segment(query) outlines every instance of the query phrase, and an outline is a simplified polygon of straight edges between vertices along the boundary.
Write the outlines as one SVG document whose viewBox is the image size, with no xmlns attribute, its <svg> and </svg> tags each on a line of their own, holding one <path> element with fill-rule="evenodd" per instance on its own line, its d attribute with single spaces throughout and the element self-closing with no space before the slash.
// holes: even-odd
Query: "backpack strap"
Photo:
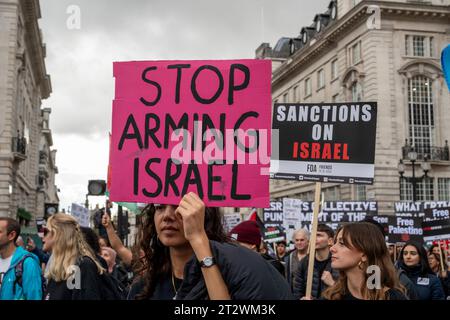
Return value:
<svg viewBox="0 0 450 320">
<path fill-rule="evenodd" d="M 15 269 L 15 280 L 13 286 L 13 295 L 15 295 L 16 291 L 16 285 L 20 285 L 18 286 L 22 287 L 23 273 L 23 265 L 26 258 L 31 257 L 32 257 L 32 254 L 25 254 L 16 265 L 14 269 Z"/>
</svg>

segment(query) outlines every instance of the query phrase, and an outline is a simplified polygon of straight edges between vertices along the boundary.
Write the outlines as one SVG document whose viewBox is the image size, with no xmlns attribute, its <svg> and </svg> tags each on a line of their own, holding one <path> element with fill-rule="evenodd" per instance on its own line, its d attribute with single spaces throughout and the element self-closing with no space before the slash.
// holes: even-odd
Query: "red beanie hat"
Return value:
<svg viewBox="0 0 450 320">
<path fill-rule="evenodd" d="M 236 241 L 255 245 L 259 247 L 261 240 L 261 235 L 260 230 L 256 221 L 247 220 L 242 222 L 234 227 L 229 233 L 229 236 Z"/>
</svg>

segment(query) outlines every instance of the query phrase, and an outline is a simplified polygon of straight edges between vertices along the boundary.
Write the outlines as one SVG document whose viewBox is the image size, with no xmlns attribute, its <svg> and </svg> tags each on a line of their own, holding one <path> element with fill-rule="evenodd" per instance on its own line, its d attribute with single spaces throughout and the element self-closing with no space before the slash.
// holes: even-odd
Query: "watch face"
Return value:
<svg viewBox="0 0 450 320">
<path fill-rule="evenodd" d="M 212 265 L 213 263 L 213 259 L 210 257 L 208 257 L 203 260 L 205 265 L 206 266 L 208 267 Z"/>
</svg>

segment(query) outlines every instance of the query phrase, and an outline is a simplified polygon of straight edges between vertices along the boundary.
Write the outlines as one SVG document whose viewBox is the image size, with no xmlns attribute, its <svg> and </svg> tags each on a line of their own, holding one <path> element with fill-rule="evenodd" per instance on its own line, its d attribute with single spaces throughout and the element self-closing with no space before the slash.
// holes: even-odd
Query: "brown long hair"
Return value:
<svg viewBox="0 0 450 320">
<path fill-rule="evenodd" d="M 364 299 L 371 300 L 386 300 L 390 298 L 387 293 L 388 289 L 395 289 L 405 294 L 405 289 L 400 283 L 398 275 L 392 262 L 383 236 L 379 229 L 373 224 L 365 222 L 358 222 L 356 223 L 349 223 L 344 225 L 337 231 L 335 241 L 337 240 L 337 236 L 341 230 L 344 245 L 350 248 L 355 249 L 365 254 L 367 258 L 366 263 L 362 264 L 365 277 L 364 281 L 361 285 L 361 289 Z M 341 271 L 338 281 L 332 286 L 326 289 L 323 294 L 323 297 L 329 300 L 341 300 L 348 291 L 347 284 L 347 277 L 345 272 Z M 368 266 L 373 265 L 380 267 L 381 288 L 368 289 L 367 280 L 370 275 L 366 273 Z"/>
<path fill-rule="evenodd" d="M 135 297 L 138 299 L 148 299 L 152 297 L 157 284 L 167 276 L 171 271 L 171 264 L 169 252 L 169 248 L 165 246 L 158 240 L 157 236 L 156 227 L 154 222 L 155 206 L 150 203 L 143 211 L 143 215 L 141 247 L 145 254 L 143 261 L 145 268 L 143 277 L 145 284 L 143 292 Z M 212 208 L 206 207 L 205 212 L 204 227 L 209 240 L 214 240 L 220 242 L 225 242 L 229 241 L 224 231 L 222 223 L 222 216 L 217 208 Z"/>
</svg>

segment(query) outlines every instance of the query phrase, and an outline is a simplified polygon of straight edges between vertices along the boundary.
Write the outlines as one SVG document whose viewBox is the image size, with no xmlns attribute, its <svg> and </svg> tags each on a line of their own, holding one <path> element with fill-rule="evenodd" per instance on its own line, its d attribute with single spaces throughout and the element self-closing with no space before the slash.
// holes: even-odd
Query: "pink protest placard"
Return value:
<svg viewBox="0 0 450 320">
<path fill-rule="evenodd" d="M 271 123 L 271 60 L 207 60 L 203 61 L 158 61 L 114 62 L 115 98 L 113 102 L 112 131 L 110 157 L 110 200 L 116 202 L 129 202 L 178 204 L 183 195 L 191 191 L 197 193 L 208 206 L 269 207 L 269 179 Z"/>
</svg>

